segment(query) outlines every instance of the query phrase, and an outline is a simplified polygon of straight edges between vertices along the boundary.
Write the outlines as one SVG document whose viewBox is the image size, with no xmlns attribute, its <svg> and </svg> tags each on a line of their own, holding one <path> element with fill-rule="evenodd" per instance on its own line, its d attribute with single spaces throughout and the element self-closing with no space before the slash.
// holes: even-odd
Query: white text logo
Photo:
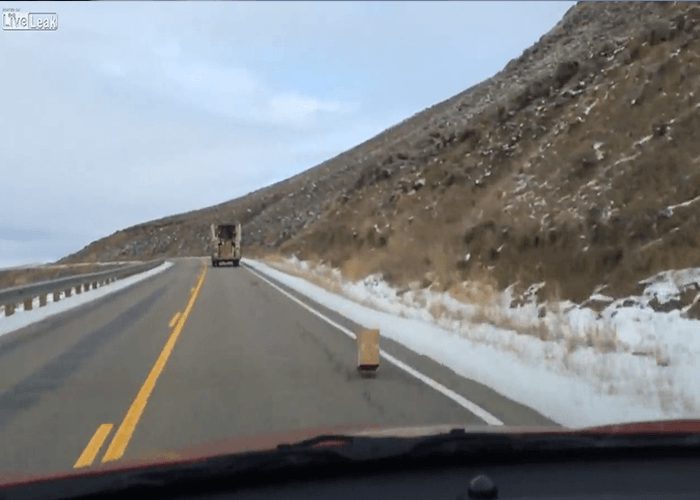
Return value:
<svg viewBox="0 0 700 500">
<path fill-rule="evenodd" d="M 56 13 L 40 12 L 22 12 L 17 9 L 3 9 L 2 16 L 2 27 L 4 31 L 54 31 L 58 29 L 58 17 Z"/>
</svg>

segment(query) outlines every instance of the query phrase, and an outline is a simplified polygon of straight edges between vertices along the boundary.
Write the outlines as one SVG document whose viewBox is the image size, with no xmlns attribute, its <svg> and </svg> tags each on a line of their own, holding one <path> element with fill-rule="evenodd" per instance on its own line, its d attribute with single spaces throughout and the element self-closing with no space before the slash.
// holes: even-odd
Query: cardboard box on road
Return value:
<svg viewBox="0 0 700 500">
<path fill-rule="evenodd" d="M 380 357 L 379 342 L 379 329 L 362 329 L 357 334 L 358 354 L 357 369 L 362 373 L 375 373 L 379 366 Z"/>
</svg>

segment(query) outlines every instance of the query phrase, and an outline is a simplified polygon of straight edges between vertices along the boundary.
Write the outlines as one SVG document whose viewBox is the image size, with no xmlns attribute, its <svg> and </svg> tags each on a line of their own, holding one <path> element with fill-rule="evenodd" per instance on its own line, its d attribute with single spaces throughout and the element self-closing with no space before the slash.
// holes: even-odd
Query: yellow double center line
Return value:
<svg viewBox="0 0 700 500">
<path fill-rule="evenodd" d="M 105 440 L 111 431 L 113 424 L 109 424 L 105 423 L 100 425 L 74 465 L 74 468 L 86 467 L 92 465 L 97 455 Z"/>
<path fill-rule="evenodd" d="M 202 271 L 190 297 L 185 309 L 175 323 L 174 328 L 156 361 L 124 417 L 103 457 L 102 462 L 107 462 L 120 459 L 124 454 L 136 427 L 144 411 L 148 401 L 181 333 L 188 318 L 204 282 L 207 270 L 206 265 Z"/>
</svg>

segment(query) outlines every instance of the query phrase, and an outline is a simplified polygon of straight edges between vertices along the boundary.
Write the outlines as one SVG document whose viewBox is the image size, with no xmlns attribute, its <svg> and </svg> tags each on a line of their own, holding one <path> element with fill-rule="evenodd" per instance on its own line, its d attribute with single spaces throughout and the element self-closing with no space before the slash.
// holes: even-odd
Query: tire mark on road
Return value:
<svg viewBox="0 0 700 500">
<path fill-rule="evenodd" d="M 105 305 L 105 302 L 113 302 L 133 293 L 135 289 L 129 286 L 75 307 L 13 331 L 0 335 L 0 358 L 7 356 L 17 349 L 36 340 L 52 334 L 53 329 L 80 318 Z M 172 276 L 166 272 L 148 278 L 138 283 L 139 285 L 147 283 L 157 277 Z"/>
<path fill-rule="evenodd" d="M 146 314 L 149 310 L 164 293 L 166 287 L 160 287 L 142 301 L 134 305 L 100 328 L 88 334 L 75 344 L 57 356 L 33 373 L 0 394 L 0 429 L 5 426 L 22 412 L 27 410 L 38 402 L 42 396 L 60 387 L 70 375 L 76 372 L 85 361 L 91 357 L 108 342 L 123 333 L 140 318 Z"/>
</svg>

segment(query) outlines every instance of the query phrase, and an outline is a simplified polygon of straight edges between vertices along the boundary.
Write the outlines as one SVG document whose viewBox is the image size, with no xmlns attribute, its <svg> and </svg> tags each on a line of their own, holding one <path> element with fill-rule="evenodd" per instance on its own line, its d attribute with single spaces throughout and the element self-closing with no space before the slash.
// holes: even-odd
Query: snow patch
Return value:
<svg viewBox="0 0 700 500">
<path fill-rule="evenodd" d="M 643 291 L 642 297 L 633 297 L 646 306 L 652 299 L 656 299 L 661 305 L 672 300 L 680 298 L 680 293 L 685 289 L 692 287 L 700 291 L 700 269 L 696 268 L 688 268 L 686 269 L 665 271 L 644 280 L 640 281 L 640 285 L 646 285 Z"/>
<path fill-rule="evenodd" d="M 614 163 L 614 166 L 631 161 L 635 159 L 641 155 L 641 153 L 637 152 L 635 154 L 621 158 Z"/>
<path fill-rule="evenodd" d="M 681 208 L 689 206 L 694 203 L 700 200 L 700 196 L 691 199 L 684 202 L 673 205 L 667 206 L 664 210 L 667 214 L 672 215 L 674 210 L 678 208 Z"/>
<path fill-rule="evenodd" d="M 593 148 L 595 152 L 596 160 L 600 161 L 604 159 L 604 153 L 602 150 L 602 146 L 605 145 L 601 142 L 597 142 L 593 144 Z"/>
<path fill-rule="evenodd" d="M 651 134 L 646 136 L 634 143 L 634 146 L 639 146 L 644 144 L 653 138 L 653 134 Z"/>
<path fill-rule="evenodd" d="M 598 101 L 597 99 L 584 109 L 584 115 L 586 115 L 587 116 L 593 108 L 597 105 Z"/>
</svg>

